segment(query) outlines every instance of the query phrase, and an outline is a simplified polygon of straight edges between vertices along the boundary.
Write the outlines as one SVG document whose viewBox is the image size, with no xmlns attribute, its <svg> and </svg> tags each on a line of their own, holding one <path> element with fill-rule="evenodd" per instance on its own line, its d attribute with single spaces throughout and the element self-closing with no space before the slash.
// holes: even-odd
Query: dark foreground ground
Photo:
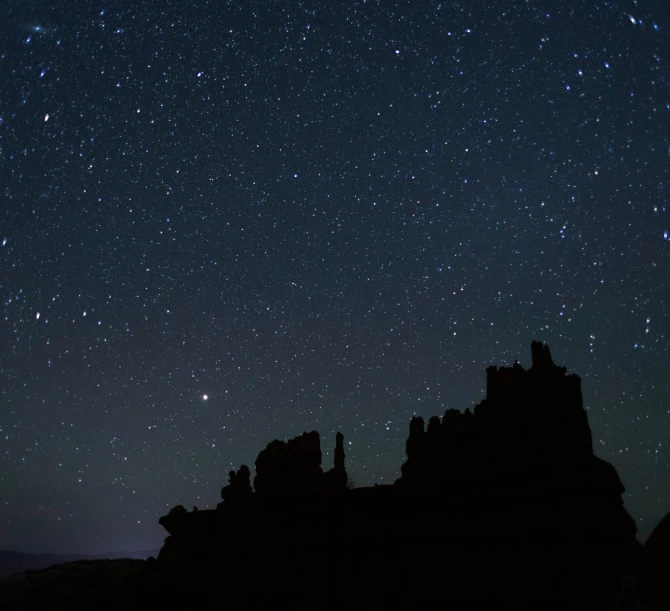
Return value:
<svg viewBox="0 0 670 611">
<path fill-rule="evenodd" d="M 198 567 L 174 569 L 159 567 L 157 562 L 128 559 L 78 561 L 13 576 L 0 582 L 0 607 L 5 611 L 44 609 L 51 611 L 98 610 L 114 610 L 181 609 L 367 609 L 426 609 L 430 608 L 459 609 L 492 609 L 511 608 L 497 601 L 481 599 L 477 594 L 476 576 L 472 576 L 472 600 L 449 601 L 449 593 L 432 590 L 432 595 L 427 597 L 425 591 L 400 593 L 399 584 L 373 583 L 340 584 L 339 589 L 326 573 L 313 587 L 306 587 L 297 575 L 293 584 L 284 577 L 267 579 L 261 584 L 254 583 L 253 575 L 223 574 L 213 567 Z M 536 600 L 532 605 L 516 604 L 515 609 L 538 609 Z M 542 608 L 559 609 L 555 601 L 548 600 Z"/>
<path fill-rule="evenodd" d="M 71 562 L 33 571 L 28 571 L 11 576 L 0 581 L 0 607 L 6 611 L 30 609 L 48 609 L 54 611 L 88 609 L 136 609 L 138 600 L 136 595 L 141 576 L 146 568 L 146 561 L 134 559 L 122 559 L 118 560 L 85 560 Z"/>
<path fill-rule="evenodd" d="M 314 575 L 318 571 L 322 577 L 308 586 L 299 574 L 290 579 L 279 571 L 275 578 L 265 575 L 262 581 L 248 571 L 222 571 L 215 566 L 167 567 L 154 560 L 121 559 L 72 562 L 34 571 L 27 571 L 0 581 L 0 609 L 7 611 L 46 609 L 50 611 L 105 610 L 125 611 L 159 609 L 199 610 L 220 609 L 318 609 L 335 610 L 442 609 L 457 610 L 532 609 L 536 610 L 583 609 L 611 609 L 615 611 L 660 611 L 670 609 L 667 566 L 635 566 L 622 581 L 622 588 L 614 605 L 581 604 L 573 599 L 569 604 L 559 589 L 541 601 L 529 593 L 534 589 L 530 583 L 527 591 L 508 592 L 504 600 L 487 598 L 476 574 L 468 571 L 459 576 L 460 583 L 458 596 L 447 586 L 448 576 L 442 582 L 431 579 L 413 581 L 413 585 L 362 580 L 339 584 L 327 570 L 306 570 Z"/>
</svg>

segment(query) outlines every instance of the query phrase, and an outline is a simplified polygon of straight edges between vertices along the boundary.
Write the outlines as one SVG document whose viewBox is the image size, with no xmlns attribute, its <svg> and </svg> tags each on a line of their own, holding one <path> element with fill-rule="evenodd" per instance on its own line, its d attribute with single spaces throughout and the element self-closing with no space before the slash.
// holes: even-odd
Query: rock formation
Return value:
<svg viewBox="0 0 670 611">
<path fill-rule="evenodd" d="M 336 435 L 336 444 L 334 454 L 334 467 L 326 473 L 326 488 L 332 491 L 344 490 L 349 482 L 345 467 L 344 437 L 339 431 Z"/>
<path fill-rule="evenodd" d="M 637 552 L 634 559 L 624 577 L 615 607 L 616 611 L 667 611 L 670 607 L 670 512 L 660 521 L 644 544 Z"/>
<path fill-rule="evenodd" d="M 242 465 L 237 473 L 232 469 L 229 473 L 229 484 L 221 489 L 221 498 L 229 504 L 243 503 L 249 500 L 253 492 L 250 481 L 250 473 L 249 469 L 246 465 Z"/>
<path fill-rule="evenodd" d="M 524 483 L 530 477 L 537 479 L 539 485 L 556 492 L 558 487 L 605 487 L 613 497 L 619 497 L 624 490 L 615 471 L 594 457 L 590 430 L 582 399 L 580 377 L 566 374 L 566 368 L 554 365 L 549 348 L 539 342 L 532 342 L 532 367 L 528 371 L 516 363 L 511 367 L 488 367 L 487 372 L 487 395 L 474 409 L 474 414 L 468 409 L 463 413 L 453 409 L 447 410 L 442 418 L 431 417 L 426 431 L 422 418 L 414 418 L 410 424 L 410 432 L 406 447 L 407 455 L 398 484 L 412 487 L 447 488 L 490 486 L 514 487 Z"/>
<path fill-rule="evenodd" d="M 270 443 L 258 456 L 255 463 L 256 467 L 256 475 L 254 479 L 254 490 L 260 496 L 281 496 L 315 492 L 319 491 L 323 478 L 323 472 L 321 468 L 322 456 L 320 446 L 320 438 L 317 430 L 310 433 L 305 433 L 287 442 L 276 440 Z"/>
<path fill-rule="evenodd" d="M 347 490 L 343 435 L 337 433 L 333 469 L 323 472 L 319 433 L 313 430 L 287 442 L 274 440 L 257 456 L 253 493 L 247 467 L 231 473 L 217 510 L 191 513 L 175 509 L 159 521 L 170 532 L 157 563 L 166 570 L 198 567 L 212 571 L 214 588 L 222 574 L 242 595 L 258 581 L 271 604 L 279 598 L 288 603 L 325 596 L 331 609 L 347 606 L 339 597 L 343 584 L 356 595 L 360 607 L 498 605 L 532 608 L 610 609 L 621 579 L 637 552 L 636 526 L 622 505 L 623 486 L 614 468 L 594 455 L 579 377 L 554 364 L 548 346 L 534 341 L 530 370 L 520 366 L 487 368 L 487 396 L 471 411 L 449 410 L 441 417 L 411 419 L 402 474 L 394 485 Z"/>
</svg>

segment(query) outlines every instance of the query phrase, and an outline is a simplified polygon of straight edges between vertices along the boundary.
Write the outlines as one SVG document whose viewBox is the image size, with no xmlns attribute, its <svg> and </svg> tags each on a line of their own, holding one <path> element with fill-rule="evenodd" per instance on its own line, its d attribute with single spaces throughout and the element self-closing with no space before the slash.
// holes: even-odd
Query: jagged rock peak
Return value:
<svg viewBox="0 0 670 611">
<path fill-rule="evenodd" d="M 336 443 L 334 455 L 334 468 L 338 470 L 345 470 L 344 435 L 338 431 L 336 435 Z"/>
<path fill-rule="evenodd" d="M 246 465 L 242 465 L 237 473 L 232 469 L 229 473 L 229 484 L 221 489 L 221 498 L 230 503 L 238 503 L 248 500 L 252 494 L 252 490 L 250 480 L 250 470 Z"/>
<path fill-rule="evenodd" d="M 272 441 L 265 449 L 260 452 L 256 460 L 256 475 L 254 479 L 254 491 L 261 496 L 283 496 L 297 494 L 306 494 L 323 493 L 346 488 L 347 476 L 344 464 L 345 459 L 344 448 L 344 436 L 338 432 L 336 436 L 336 443 L 334 455 L 334 468 L 325 474 L 321 468 L 322 457 L 319 432 L 313 431 L 301 435 L 286 442 L 277 440 Z"/>
<path fill-rule="evenodd" d="M 407 461 L 402 467 L 402 482 L 432 486 L 448 486 L 460 480 L 494 480 L 500 477 L 520 477 L 529 471 L 562 472 L 589 462 L 593 458 L 592 437 L 582 399 L 580 377 L 566 374 L 566 368 L 554 365 L 548 345 L 534 341 L 531 346 L 533 365 L 528 371 L 516 362 L 512 367 L 487 367 L 486 397 L 474 408 L 474 413 L 448 409 L 441 420 L 436 415 L 429 419 L 426 431 L 422 417 L 413 417 L 406 445 Z M 614 484 L 607 487 L 616 495 L 618 488 Z"/>
<path fill-rule="evenodd" d="M 549 346 L 543 342 L 537 341 L 533 341 L 531 344 L 532 366 L 532 370 L 551 370 L 554 366 L 554 365 Z"/>
</svg>

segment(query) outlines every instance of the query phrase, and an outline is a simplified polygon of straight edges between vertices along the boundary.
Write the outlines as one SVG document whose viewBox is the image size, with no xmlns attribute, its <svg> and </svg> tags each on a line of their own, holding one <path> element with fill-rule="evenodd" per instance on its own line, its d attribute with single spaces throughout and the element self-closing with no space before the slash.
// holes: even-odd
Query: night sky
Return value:
<svg viewBox="0 0 670 611">
<path fill-rule="evenodd" d="M 392 482 L 399 474 L 410 417 L 472 407 L 484 397 L 487 365 L 529 364 L 531 339 L 549 342 L 555 361 L 580 375 L 597 455 L 613 463 L 627 489 L 624 501 L 644 536 L 670 508 L 670 271 L 670 37 L 670 7 L 665 0 L 628 2 L 340 0 L 333 2 L 283 0 L 97 2 L 15 0 L 3 3 L 0 19 L 0 548 L 26 551 L 95 552 L 157 548 L 167 534 L 156 521 L 174 505 L 215 507 L 229 470 L 252 462 L 269 441 L 316 429 L 321 433 L 325 468 L 330 468 L 336 430 L 344 433 L 347 468 L 357 486 Z"/>
</svg>

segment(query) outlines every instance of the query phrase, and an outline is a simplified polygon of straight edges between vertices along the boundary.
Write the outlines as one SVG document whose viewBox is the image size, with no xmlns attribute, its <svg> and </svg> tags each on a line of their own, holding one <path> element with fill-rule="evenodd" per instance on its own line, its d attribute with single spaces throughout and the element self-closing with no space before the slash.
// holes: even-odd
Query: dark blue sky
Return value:
<svg viewBox="0 0 670 611">
<path fill-rule="evenodd" d="M 486 366 L 530 362 L 530 340 L 548 341 L 556 361 L 581 376 L 597 455 L 615 464 L 627 489 L 625 502 L 644 536 L 670 508 L 668 309 L 669 305 L 670 9 L 665 2 L 470 1 L 152 2 L 12 2 L 0 17 L 0 377 L 0 547 L 34 551 L 101 551 L 157 547 L 165 536 L 156 519 L 177 503 L 214 507 L 229 469 L 247 463 L 273 438 L 287 438 L 315 428 L 321 431 L 325 465 L 331 464 L 335 431 L 344 432 L 348 471 L 358 485 L 392 481 L 399 474 L 410 417 L 471 407 L 484 396 Z"/>
</svg>

